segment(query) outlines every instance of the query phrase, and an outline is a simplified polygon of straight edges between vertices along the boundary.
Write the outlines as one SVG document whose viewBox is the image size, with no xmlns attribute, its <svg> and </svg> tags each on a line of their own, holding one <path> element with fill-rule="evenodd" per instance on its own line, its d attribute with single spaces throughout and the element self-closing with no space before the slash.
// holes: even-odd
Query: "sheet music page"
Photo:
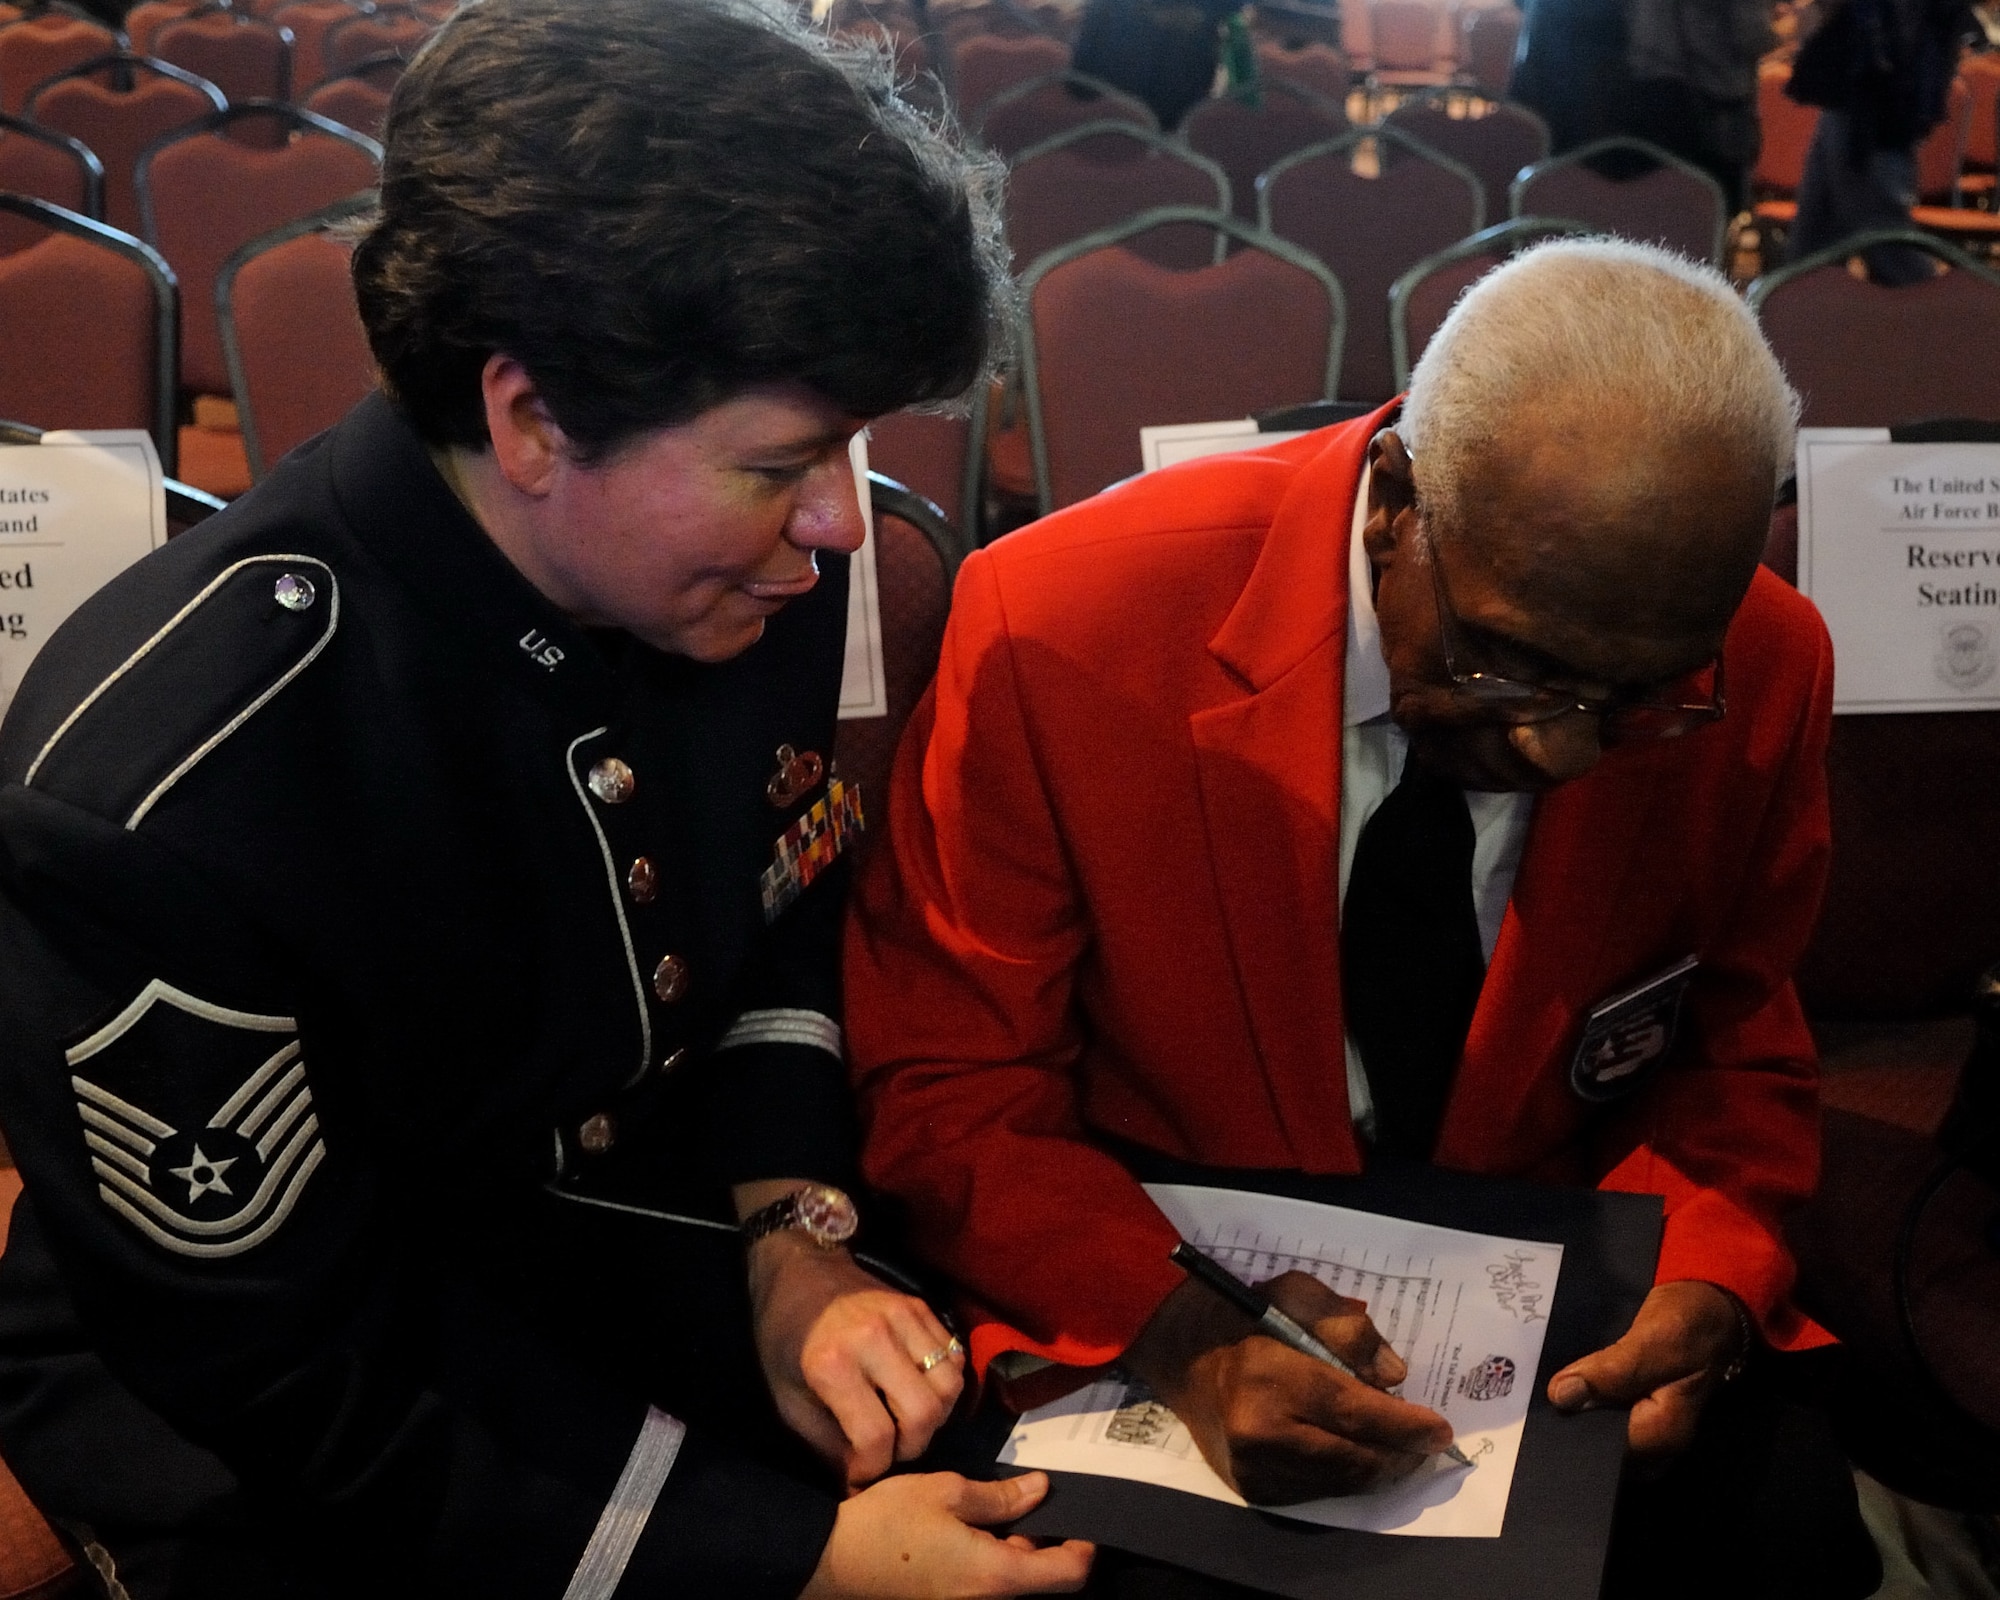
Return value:
<svg viewBox="0 0 2000 1600">
<path fill-rule="evenodd" d="M 1262 1510 L 1303 1521 L 1365 1531 L 1424 1536 L 1497 1538 L 1500 1534 L 1562 1257 L 1561 1245 L 1481 1234 L 1279 1197 L 1192 1186 L 1147 1185 L 1148 1194 L 1186 1238 L 1246 1282 L 1257 1284 L 1291 1270 L 1307 1271 L 1340 1294 L 1366 1301 L 1372 1321 L 1410 1368 L 1401 1395 L 1440 1412 L 1453 1424 L 1456 1444 L 1476 1462 L 1470 1470 L 1438 1457 L 1389 1489 Z M 1020 1418 L 999 1458 L 1010 1465 L 1119 1477 L 1244 1505 L 1202 1459 L 1185 1425 L 1143 1385 L 1116 1370 L 1111 1375 Z"/>
</svg>

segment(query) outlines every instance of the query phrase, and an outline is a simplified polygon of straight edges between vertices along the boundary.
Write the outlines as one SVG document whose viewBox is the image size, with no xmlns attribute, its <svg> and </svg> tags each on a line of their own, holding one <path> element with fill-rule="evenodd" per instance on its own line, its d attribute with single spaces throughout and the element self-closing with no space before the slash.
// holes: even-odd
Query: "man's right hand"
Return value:
<svg viewBox="0 0 2000 1600">
<path fill-rule="evenodd" d="M 800 1600 L 998 1600 L 1002 1597 L 1081 1591 L 1094 1555 L 1094 1546 L 1076 1540 L 1043 1549 L 1022 1535 L 1001 1539 L 983 1529 L 1022 1517 L 1044 1498 L 1049 1484 L 1045 1474 L 1031 1473 L 995 1482 L 976 1482 L 950 1472 L 889 1477 L 843 1502 L 832 1535 Z"/>
<path fill-rule="evenodd" d="M 1308 1274 L 1294 1271 L 1261 1286 L 1267 1297 L 1355 1368 L 1355 1379 L 1258 1333 L 1242 1315 L 1191 1280 L 1172 1292 L 1125 1355 L 1125 1365 L 1152 1387 L 1186 1424 L 1212 1469 L 1251 1503 L 1279 1505 L 1371 1489 L 1406 1475 L 1452 1441 L 1451 1425 L 1439 1414 L 1382 1392 L 1404 1380 L 1407 1368 L 1370 1322 L 1363 1302 L 1338 1295 Z"/>
</svg>

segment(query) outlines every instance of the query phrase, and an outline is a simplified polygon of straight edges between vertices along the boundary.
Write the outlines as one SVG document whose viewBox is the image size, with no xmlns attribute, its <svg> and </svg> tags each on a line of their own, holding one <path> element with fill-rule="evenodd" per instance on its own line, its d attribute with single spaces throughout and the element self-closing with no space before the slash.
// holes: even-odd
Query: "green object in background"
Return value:
<svg viewBox="0 0 2000 1600">
<path fill-rule="evenodd" d="M 1253 107 L 1261 106 L 1261 95 L 1255 47 L 1242 10 L 1232 12 L 1222 23 L 1223 39 L 1223 59 L 1226 75 L 1226 92 Z"/>
</svg>

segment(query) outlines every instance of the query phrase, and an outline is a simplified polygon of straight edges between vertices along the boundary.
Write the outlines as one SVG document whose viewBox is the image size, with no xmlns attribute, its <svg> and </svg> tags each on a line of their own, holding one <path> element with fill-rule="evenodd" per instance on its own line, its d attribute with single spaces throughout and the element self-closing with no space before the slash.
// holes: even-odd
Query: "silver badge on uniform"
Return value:
<svg viewBox="0 0 2000 1600">
<path fill-rule="evenodd" d="M 262 1243 L 281 1227 L 326 1154 L 294 1019 L 232 1010 L 153 979 L 117 1016 L 66 1051 L 77 1108 L 102 1202 L 152 1242 L 179 1255 L 209 1259 L 234 1257 Z"/>
<path fill-rule="evenodd" d="M 1683 997 L 1700 963 L 1691 955 L 1666 970 L 1598 1004 L 1589 1013 L 1570 1067 L 1570 1086 L 1580 1098 L 1596 1104 L 1617 1099 L 1638 1086 L 1670 1053 L 1675 1042 Z"/>
</svg>

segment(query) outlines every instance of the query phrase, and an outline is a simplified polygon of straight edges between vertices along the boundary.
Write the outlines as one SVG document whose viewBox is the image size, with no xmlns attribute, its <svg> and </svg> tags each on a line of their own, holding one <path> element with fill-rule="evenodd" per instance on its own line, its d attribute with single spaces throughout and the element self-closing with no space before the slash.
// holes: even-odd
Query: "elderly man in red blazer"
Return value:
<svg viewBox="0 0 2000 1600">
<path fill-rule="evenodd" d="M 1558 1406 L 1628 1405 L 1634 1454 L 1667 1459 L 1694 1440 L 1705 1402 L 1756 1348 L 1825 1342 L 1791 1305 L 1781 1217 L 1816 1181 L 1815 1053 L 1789 978 L 1815 917 L 1829 849 L 1824 769 L 1833 664 L 1814 608 L 1758 564 L 1774 486 L 1790 457 L 1796 401 L 1746 309 L 1717 275 L 1652 249 L 1593 240 L 1545 245 L 1483 279 L 1430 345 L 1401 407 L 1261 450 L 1156 472 L 1009 537 L 965 563 L 934 689 L 912 719 L 895 768 L 887 843 L 865 876 L 847 944 L 847 1017 L 873 1184 L 903 1202 L 919 1249 L 964 1289 L 977 1363 L 1128 1364 L 1173 1403 L 1218 1471 L 1254 1501 L 1347 1490 L 1409 1468 L 1450 1436 L 1441 1418 L 1251 1334 L 1167 1261 L 1176 1236 L 1127 1166 L 1133 1146 L 1204 1166 L 1356 1173 L 1381 1151 L 1479 1173 L 1662 1194 L 1667 1217 L 1657 1283 L 1628 1335 L 1551 1380 Z M 1299 1275 L 1272 1292 L 1382 1387 L 1402 1376 L 1359 1307 Z M 1870 1587 L 1767 1573 L 1763 1593 L 1862 1594 Z M 1823 1517 L 1805 1546 L 1831 1548 Z"/>
</svg>

